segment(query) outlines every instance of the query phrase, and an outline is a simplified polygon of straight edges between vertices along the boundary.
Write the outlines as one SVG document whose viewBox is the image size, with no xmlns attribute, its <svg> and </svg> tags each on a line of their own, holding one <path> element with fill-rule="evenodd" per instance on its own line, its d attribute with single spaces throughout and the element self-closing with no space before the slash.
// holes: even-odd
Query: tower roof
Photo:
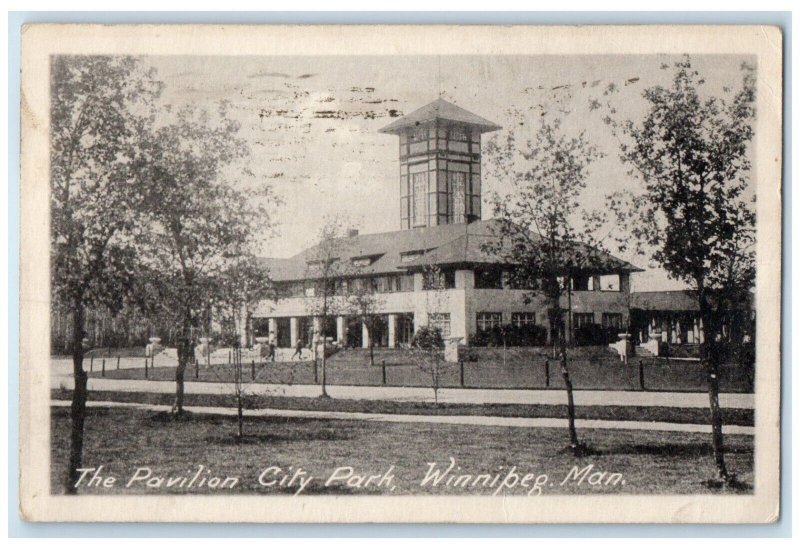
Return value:
<svg viewBox="0 0 800 549">
<path fill-rule="evenodd" d="M 395 121 L 379 130 L 382 133 L 396 134 L 402 129 L 439 119 L 468 125 L 479 128 L 481 133 L 498 130 L 501 126 L 440 98 L 428 104 Z"/>
</svg>

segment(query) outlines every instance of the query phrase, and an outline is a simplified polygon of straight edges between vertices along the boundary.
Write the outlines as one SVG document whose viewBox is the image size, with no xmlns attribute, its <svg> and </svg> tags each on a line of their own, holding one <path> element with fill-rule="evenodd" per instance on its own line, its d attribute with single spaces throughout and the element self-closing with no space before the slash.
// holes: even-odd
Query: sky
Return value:
<svg viewBox="0 0 800 549">
<path fill-rule="evenodd" d="M 612 97 L 619 119 L 641 120 L 648 107 L 641 94 L 647 87 L 668 85 L 673 72 L 660 68 L 677 60 L 674 56 L 612 56 L 590 55 L 552 56 L 281 56 L 259 57 L 225 56 L 156 56 L 145 58 L 165 84 L 160 103 L 177 107 L 188 103 L 213 111 L 221 100 L 230 101 L 229 115 L 241 123 L 240 135 L 249 145 L 251 155 L 247 165 L 256 180 L 269 183 L 281 203 L 272 208 L 273 230 L 260 256 L 289 257 L 314 243 L 326 218 L 336 218 L 366 234 L 400 230 L 398 136 L 379 133 L 381 127 L 440 97 L 503 126 L 503 130 L 483 135 L 484 141 L 502 138 L 521 113 L 532 120 L 543 112 L 563 119 L 563 130 L 574 136 L 580 132 L 606 156 L 592 164 L 582 206 L 601 207 L 605 195 L 639 185 L 619 159 L 618 144 L 601 119 L 604 113 L 588 108 L 592 98 L 605 102 L 604 92 L 612 83 L 619 91 Z M 753 61 L 741 56 L 695 56 L 692 63 L 706 81 L 704 89 L 707 94 L 723 95 L 726 88 L 738 89 L 741 82 L 741 63 Z M 633 291 L 676 289 L 684 287 L 643 258 L 619 253 L 620 257 L 648 270 L 633 277 Z M 483 219 L 491 217 L 489 194 L 509 192 L 509 182 L 495 179 L 484 169 L 483 192 Z"/>
</svg>

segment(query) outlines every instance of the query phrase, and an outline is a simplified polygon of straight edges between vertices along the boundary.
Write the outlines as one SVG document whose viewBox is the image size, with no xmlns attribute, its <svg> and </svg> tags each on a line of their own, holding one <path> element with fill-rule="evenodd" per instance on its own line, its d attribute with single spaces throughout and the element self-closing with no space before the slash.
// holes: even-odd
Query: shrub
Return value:
<svg viewBox="0 0 800 549">
<path fill-rule="evenodd" d="M 618 341 L 618 335 L 619 329 L 612 327 L 604 327 L 599 324 L 587 324 L 575 329 L 575 343 L 579 346 L 606 345 Z"/>
<path fill-rule="evenodd" d="M 544 327 L 536 325 L 518 326 L 506 325 L 491 328 L 488 330 L 478 330 L 472 340 L 473 345 L 481 347 L 500 347 L 504 345 L 509 346 L 540 346 L 546 344 L 547 336 L 547 331 Z"/>
<path fill-rule="evenodd" d="M 444 341 L 442 337 L 440 329 L 424 326 L 418 329 L 415 333 L 412 342 L 412 347 L 427 350 L 444 347 Z"/>
</svg>

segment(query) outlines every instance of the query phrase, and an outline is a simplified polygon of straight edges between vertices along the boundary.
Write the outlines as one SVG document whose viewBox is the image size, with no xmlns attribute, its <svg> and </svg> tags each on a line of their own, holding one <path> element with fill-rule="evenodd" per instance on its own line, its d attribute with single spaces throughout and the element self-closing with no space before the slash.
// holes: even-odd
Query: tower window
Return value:
<svg viewBox="0 0 800 549">
<path fill-rule="evenodd" d="M 449 192 L 448 202 L 449 204 L 449 211 L 451 222 L 456 223 L 463 223 L 465 218 L 465 198 L 467 174 L 463 172 L 448 172 Z"/>
<path fill-rule="evenodd" d="M 459 141 L 467 141 L 468 137 L 467 132 L 465 128 L 461 126 L 455 126 L 450 128 L 449 133 L 449 139 Z"/>
<path fill-rule="evenodd" d="M 413 226 L 422 226 L 426 225 L 427 209 L 426 210 L 428 176 L 427 172 L 412 174 L 413 202 Z"/>
</svg>

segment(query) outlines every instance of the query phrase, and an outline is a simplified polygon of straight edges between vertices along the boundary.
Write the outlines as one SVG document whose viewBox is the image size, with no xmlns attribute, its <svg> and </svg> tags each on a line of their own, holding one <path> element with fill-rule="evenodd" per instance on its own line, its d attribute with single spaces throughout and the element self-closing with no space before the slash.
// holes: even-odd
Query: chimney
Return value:
<svg viewBox="0 0 800 549">
<path fill-rule="evenodd" d="M 357 229 L 349 229 L 347 233 L 347 236 L 350 238 L 358 236 L 359 232 L 359 230 Z"/>
</svg>

